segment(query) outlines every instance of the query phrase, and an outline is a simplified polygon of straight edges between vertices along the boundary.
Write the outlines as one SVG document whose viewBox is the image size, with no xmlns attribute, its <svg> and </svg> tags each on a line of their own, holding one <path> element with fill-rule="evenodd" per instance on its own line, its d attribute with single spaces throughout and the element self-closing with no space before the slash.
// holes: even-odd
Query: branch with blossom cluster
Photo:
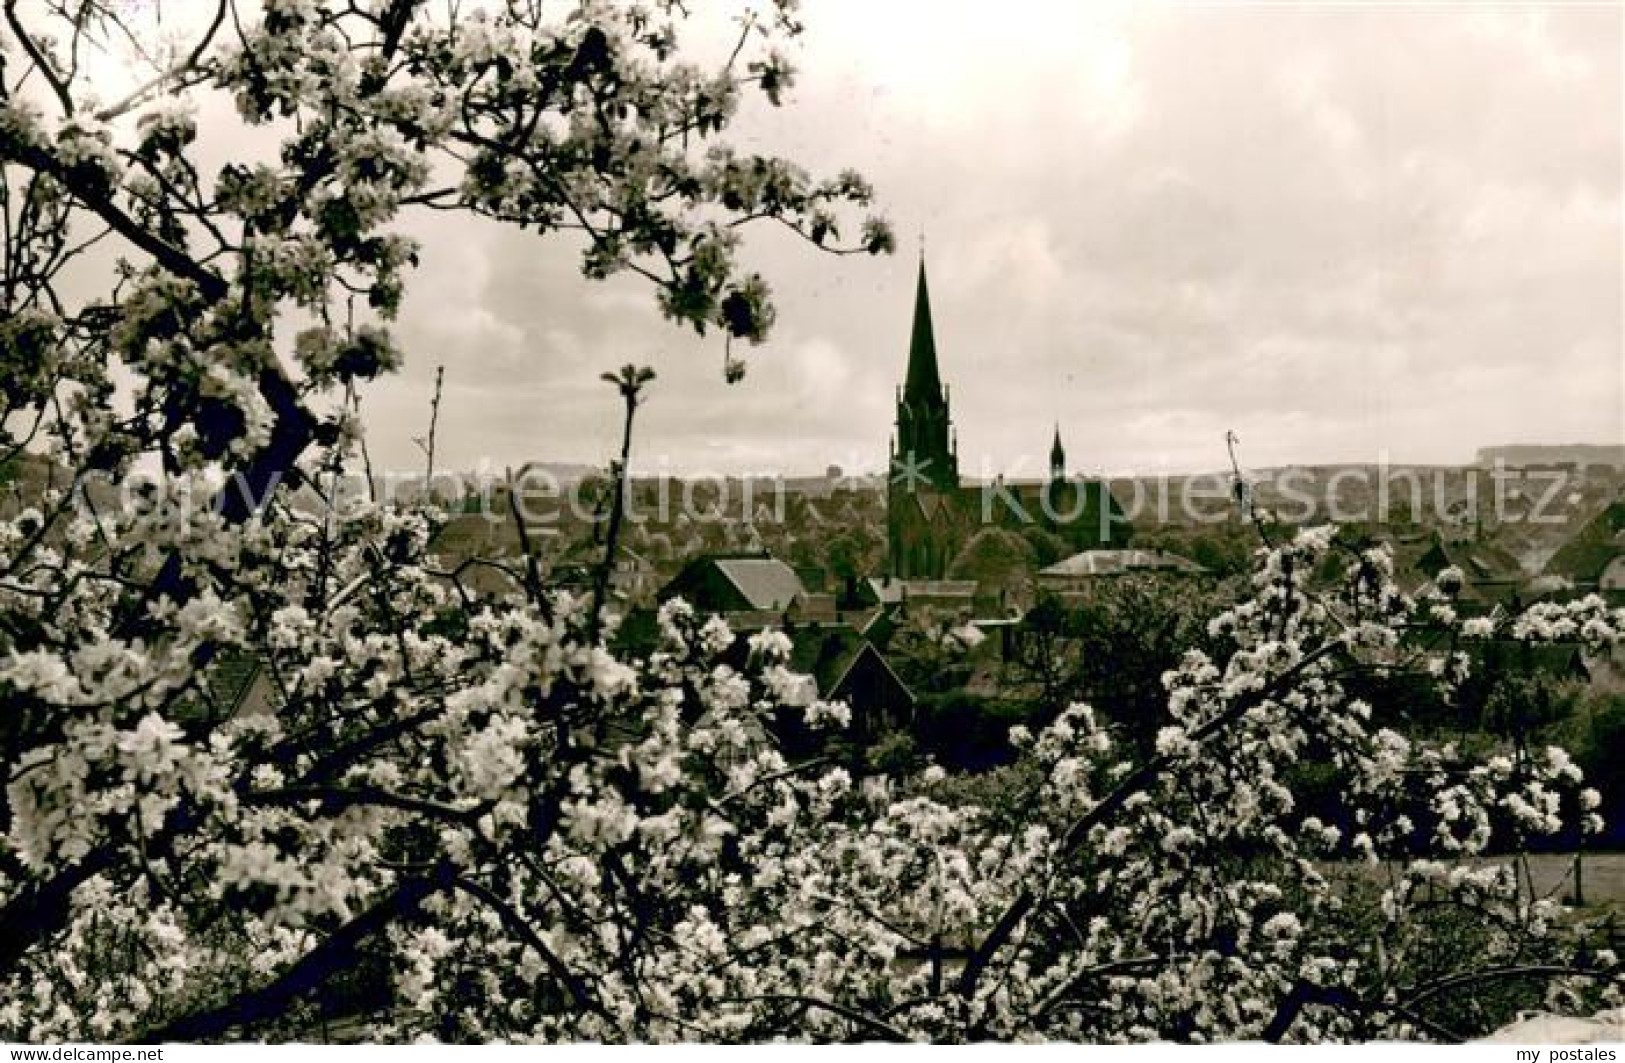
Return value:
<svg viewBox="0 0 1625 1063">
<path fill-rule="evenodd" d="M 1354 626 L 1304 581 L 1327 538 L 1311 532 L 1263 557 L 1254 596 L 1218 618 L 1236 648 L 1223 660 L 1192 653 L 1166 680 L 1172 720 L 1142 763 L 1082 704 L 1037 733 L 1015 735 L 1037 786 L 1015 815 L 932 798 L 932 780 L 858 776 L 825 760 L 792 765 L 773 742 L 773 720 L 789 704 L 818 726 L 844 726 L 845 707 L 821 704 L 789 670 L 785 636 L 755 635 L 741 668 L 727 625 L 672 602 L 660 614 L 661 648 L 644 660 L 620 660 L 591 630 L 589 602 L 557 595 L 545 621 L 523 594 L 464 607 L 429 552 L 430 519 L 374 509 L 343 520 L 336 545 L 304 527 L 214 529 L 215 573 L 314 572 L 323 550 L 337 586 L 365 586 L 326 611 L 299 606 L 286 578 L 254 605 L 218 599 L 175 618 L 176 641 L 152 654 L 17 659 L 7 676 L 22 703 L 76 722 L 15 760 L 9 779 L 6 904 L 81 868 L 62 923 L 26 943 L 7 973 L 6 1029 L 43 1036 L 224 1036 L 273 1029 L 316 989 L 365 957 L 391 971 L 391 1007 L 376 1019 L 376 1037 L 603 1039 L 914 1038 L 1350 1038 L 1462 1034 L 1440 1010 L 1480 972 L 1516 967 L 1582 997 L 1617 990 L 1617 960 L 1565 953 L 1553 903 L 1528 897 L 1498 853 L 1566 828 L 1562 812 L 1586 802 L 1577 769 L 1556 750 L 1527 764 L 1470 764 L 1369 725 L 1336 677 L 1393 651 L 1397 627 Z M 261 655 L 276 678 L 272 710 L 201 727 L 191 651 L 203 641 Z M 1312 754 L 1341 771 L 1352 808 L 1341 826 L 1297 812 L 1285 773 Z M 126 948 L 115 961 L 94 929 L 113 895 Z M 1365 582 L 1396 618 L 1430 608 Z M 1381 890 L 1349 861 L 1393 868 Z M 222 986 L 256 986 L 239 1000 Z"/>
</svg>

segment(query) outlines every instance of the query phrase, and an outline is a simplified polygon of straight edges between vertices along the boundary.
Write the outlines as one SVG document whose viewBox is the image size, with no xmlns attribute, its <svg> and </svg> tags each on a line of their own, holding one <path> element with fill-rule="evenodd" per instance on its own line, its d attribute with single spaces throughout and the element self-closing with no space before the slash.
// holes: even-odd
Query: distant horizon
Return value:
<svg viewBox="0 0 1625 1063">
<path fill-rule="evenodd" d="M 1292 468 L 1361 467 L 1420 468 L 1479 468 L 1478 452 L 1488 450 L 1618 450 L 1620 463 L 1625 463 L 1625 442 L 1583 442 L 1489 443 L 1475 447 L 1468 460 L 1452 461 L 1411 460 L 1391 455 L 1357 459 L 1317 458 L 1258 464 L 1241 461 L 1242 473 L 1261 473 Z M 657 479 L 664 475 L 681 479 L 704 478 L 781 478 L 787 480 L 827 480 L 829 466 L 839 466 L 842 478 L 882 479 L 887 475 L 884 462 L 854 468 L 833 459 L 821 468 L 790 469 L 754 468 L 706 469 L 697 465 L 650 465 L 647 459 L 640 461 L 635 452 L 630 465 L 632 479 Z M 529 457 L 504 460 L 483 459 L 487 464 L 457 467 L 438 463 L 435 476 L 499 475 L 508 468 L 516 472 L 528 466 L 594 473 L 608 468 L 609 458 L 598 461 L 574 458 Z M 1068 477 L 1123 478 L 1202 476 L 1232 473 L 1223 455 L 1209 467 L 1163 467 L 1097 468 L 1078 463 L 1068 462 Z M 986 474 L 961 466 L 961 480 L 969 484 L 988 483 L 999 476 L 1016 483 L 1046 479 L 1047 455 L 1035 452 L 1010 475 L 995 469 Z M 387 475 L 411 477 L 413 462 L 386 471 Z M 414 463 L 421 471 L 422 461 Z"/>
</svg>

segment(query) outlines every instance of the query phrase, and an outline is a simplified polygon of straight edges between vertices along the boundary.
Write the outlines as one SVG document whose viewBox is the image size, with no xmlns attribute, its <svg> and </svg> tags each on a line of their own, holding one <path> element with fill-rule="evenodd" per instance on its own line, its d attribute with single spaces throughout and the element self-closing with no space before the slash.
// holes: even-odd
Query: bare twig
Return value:
<svg viewBox="0 0 1625 1063">
<path fill-rule="evenodd" d="M 121 100 L 98 111 L 95 116 L 98 121 L 108 122 L 120 117 L 168 84 L 178 80 L 191 71 L 196 69 L 204 53 L 213 41 L 224 21 L 230 0 L 218 0 L 215 13 L 209 26 L 185 59 L 160 72 Z"/>
<path fill-rule="evenodd" d="M 656 378 L 653 369 L 627 364 L 616 373 L 603 373 L 601 378 L 617 387 L 625 406 L 620 457 L 611 467 L 612 492 L 611 505 L 604 557 L 595 574 L 593 590 L 592 611 L 589 621 L 590 636 L 595 641 L 601 628 L 601 615 L 616 560 L 620 530 L 624 515 L 628 476 L 628 466 L 634 417 L 643 387 Z"/>
<path fill-rule="evenodd" d="M 1250 490 L 1241 471 L 1236 450 L 1239 438 L 1233 430 L 1226 430 L 1225 440 L 1234 475 L 1235 493 L 1238 506 L 1241 510 L 1243 518 L 1252 523 L 1266 548 L 1273 548 L 1274 544 L 1267 527 L 1258 515 L 1257 507 L 1253 503 Z"/>
<path fill-rule="evenodd" d="M 426 496 L 432 496 L 438 414 L 442 397 L 444 364 L 436 368 L 434 392 L 431 401 L 431 417 L 426 437 L 415 440 L 426 453 L 426 468 L 424 486 Z"/>
<path fill-rule="evenodd" d="M 750 997 L 725 998 L 718 1003 L 777 1003 L 799 1005 L 807 1008 L 826 1011 L 852 1022 L 869 1033 L 888 1041 L 904 1043 L 913 1040 L 906 1033 L 881 1020 L 836 1002 L 810 996 L 794 994 L 763 994 Z"/>
<path fill-rule="evenodd" d="M 537 559 L 525 521 L 519 507 L 517 486 L 511 468 L 506 470 L 508 508 L 515 527 L 525 561 L 525 588 L 532 602 L 546 614 L 548 609 Z"/>
<path fill-rule="evenodd" d="M 368 499 L 375 505 L 378 500 L 378 487 L 370 457 L 370 453 L 367 446 L 365 432 L 360 432 L 357 437 L 368 487 Z M 353 381 L 346 383 L 348 401 L 352 408 L 358 425 L 361 418 L 361 399 Z"/>
<path fill-rule="evenodd" d="M 568 967 L 524 919 L 496 894 L 482 885 L 463 876 L 453 879 L 453 886 L 484 904 L 495 912 L 506 927 L 539 955 L 550 970 L 566 989 L 579 1009 L 592 1012 L 613 1023 L 615 1018 L 591 993 L 583 979 Z"/>
</svg>

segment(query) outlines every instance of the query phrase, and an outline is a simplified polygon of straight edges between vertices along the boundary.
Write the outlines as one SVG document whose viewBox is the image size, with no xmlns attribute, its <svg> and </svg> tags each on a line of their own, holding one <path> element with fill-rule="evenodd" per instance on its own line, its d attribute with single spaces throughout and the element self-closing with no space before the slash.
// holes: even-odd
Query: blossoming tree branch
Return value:
<svg viewBox="0 0 1625 1063">
<path fill-rule="evenodd" d="M 1618 959 L 1576 944 L 1555 904 L 1522 887 L 1515 857 L 1532 840 L 1596 828 L 1595 795 L 1558 748 L 1477 762 L 1375 726 L 1349 679 L 1413 669 L 1448 688 L 1476 637 L 1617 643 L 1625 618 L 1593 598 L 1491 625 L 1458 621 L 1447 599 L 1406 599 L 1379 549 L 1345 557 L 1334 587 L 1311 578 L 1337 544 L 1324 528 L 1260 551 L 1251 594 L 1213 622 L 1220 651 L 1190 654 L 1165 677 L 1168 720 L 1149 751 L 1127 743 L 1083 704 L 1055 705 L 1046 727 L 1011 734 L 1022 756 L 1007 801 L 957 801 L 937 771 L 901 778 L 785 756 L 770 724 L 789 712 L 809 728 L 840 731 L 850 716 L 791 670 L 784 634 L 754 634 L 741 655 L 726 624 L 673 602 L 659 613 L 659 650 L 628 660 L 610 649 L 617 619 L 521 570 L 507 595 L 476 595 L 429 547 L 443 514 L 425 506 L 297 507 L 295 487 L 323 494 L 358 455 L 358 389 L 402 363 L 390 326 L 418 251 L 398 228 L 413 212 L 454 211 L 579 244 L 587 277 L 640 274 L 672 321 L 749 342 L 773 324 L 769 287 L 736 258 L 750 225 L 783 225 L 825 251 L 887 252 L 892 240 L 856 173 L 817 180 L 789 161 L 740 153 L 725 138 L 743 96 L 779 102 L 793 75 L 778 47 L 800 30 L 789 2 L 741 17 L 733 50 L 710 68 L 684 58 L 682 5 L 343 3 L 223 1 L 178 41 L 142 48 L 131 5 L 3 2 L 0 72 L 4 447 L 70 470 L 0 524 L 0 1036 L 13 1040 L 193 1040 L 293 1036 L 334 993 L 366 1000 L 366 1029 L 377 1039 L 1189 1039 L 1461 1038 L 1477 1031 L 1474 1007 L 1510 986 L 1577 1010 L 1619 1001 Z M 195 106 L 228 99 L 264 156 L 212 166 Z M 1351 814 L 1336 824 L 1298 810 L 1285 777 L 1306 759 L 1332 766 Z M 224 662 L 244 658 L 269 675 L 270 709 L 235 713 L 209 681 Z M 97 57 L 136 49 L 148 74 L 116 99 L 98 99 Z M 139 504 L 108 506 L 74 484 L 159 469 Z M 1425 626 L 1446 649 L 1423 660 L 1408 633 Z"/>
</svg>

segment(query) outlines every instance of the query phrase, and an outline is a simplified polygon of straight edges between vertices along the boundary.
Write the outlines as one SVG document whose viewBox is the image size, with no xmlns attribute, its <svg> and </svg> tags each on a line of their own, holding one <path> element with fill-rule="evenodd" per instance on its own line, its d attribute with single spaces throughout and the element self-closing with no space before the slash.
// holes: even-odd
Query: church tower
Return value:
<svg viewBox="0 0 1625 1063">
<path fill-rule="evenodd" d="M 897 397 L 896 438 L 891 457 L 892 481 L 909 489 L 926 484 L 947 492 L 959 487 L 956 441 L 953 437 L 947 390 L 941 382 L 937 361 L 925 265 L 922 255 L 919 266 L 906 381 Z"/>
<path fill-rule="evenodd" d="M 955 570 L 955 563 L 981 532 L 993 526 L 1020 534 L 1035 526 L 1059 538 L 1072 551 L 1119 547 L 1131 541 L 1132 526 L 1103 479 L 1069 479 L 1066 454 L 1056 422 L 1050 454 L 1049 478 L 1046 482 L 1005 484 L 1001 477 L 994 494 L 985 486 L 962 486 L 948 394 L 938 366 L 926 271 L 922 252 L 918 273 L 905 383 L 897 390 L 895 435 L 890 442 L 890 464 L 887 491 L 888 572 L 894 578 L 909 581 L 944 580 Z"/>
<path fill-rule="evenodd" d="M 890 574 L 901 579 L 941 579 L 959 546 L 964 491 L 960 490 L 957 454 L 946 388 L 941 384 L 923 253 L 919 266 L 906 378 L 897 395 L 896 434 L 891 446 L 888 491 L 888 545 Z"/>
</svg>

